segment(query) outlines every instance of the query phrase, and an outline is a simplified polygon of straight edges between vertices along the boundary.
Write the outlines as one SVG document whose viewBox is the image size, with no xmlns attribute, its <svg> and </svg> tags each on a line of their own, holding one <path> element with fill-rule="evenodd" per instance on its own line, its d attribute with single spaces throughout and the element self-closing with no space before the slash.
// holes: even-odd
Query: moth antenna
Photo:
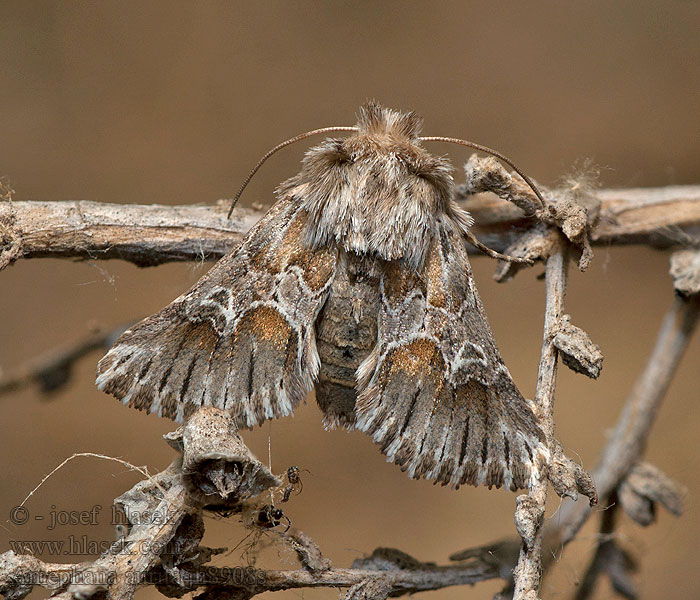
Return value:
<svg viewBox="0 0 700 600">
<path fill-rule="evenodd" d="M 493 258 L 495 258 L 509 262 L 516 263 L 522 263 L 532 265 L 534 261 L 530 259 L 520 258 L 502 254 L 490 248 L 478 240 L 471 231 L 472 230 L 466 229 L 465 235 L 470 243 L 485 254 Z"/>
<path fill-rule="evenodd" d="M 420 141 L 430 141 L 454 143 L 475 149 L 482 152 L 494 156 L 508 165 L 524 180 L 534 193 L 541 204 L 540 208 L 543 209 L 546 205 L 544 198 L 532 180 L 511 161 L 511 160 L 501 153 L 485 146 L 469 141 L 450 137 L 434 136 L 420 137 Z"/>
<path fill-rule="evenodd" d="M 354 132 L 358 131 L 358 127 L 340 126 L 333 126 L 312 130 L 289 139 L 279 144 L 267 152 L 258 162 L 245 179 L 232 201 L 227 217 L 230 218 L 239 198 L 250 181 L 255 174 L 268 158 L 269 158 L 278 151 L 283 148 L 294 143 L 315 135 L 332 132 Z"/>
</svg>

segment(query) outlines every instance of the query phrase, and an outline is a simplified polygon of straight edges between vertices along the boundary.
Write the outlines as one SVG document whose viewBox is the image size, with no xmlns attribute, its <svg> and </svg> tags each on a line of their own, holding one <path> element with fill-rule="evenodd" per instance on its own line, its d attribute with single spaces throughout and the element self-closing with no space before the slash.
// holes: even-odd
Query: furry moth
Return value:
<svg viewBox="0 0 700 600">
<path fill-rule="evenodd" d="M 472 276 L 464 241 L 472 218 L 455 203 L 450 162 L 427 152 L 420 144 L 421 117 L 368 104 L 361 108 L 356 132 L 342 139 L 328 139 L 305 154 L 301 172 L 278 187 L 276 203 L 239 244 L 189 290 L 164 309 L 127 330 L 98 364 L 97 386 L 130 406 L 181 422 L 200 406 L 209 405 L 229 411 L 240 428 L 288 415 L 314 387 L 326 427 L 344 426 L 369 433 L 390 461 L 397 463 L 413 478 L 423 477 L 454 486 L 465 484 L 526 488 L 539 474 L 549 454 L 535 414 L 515 385 L 499 354 Z"/>
</svg>

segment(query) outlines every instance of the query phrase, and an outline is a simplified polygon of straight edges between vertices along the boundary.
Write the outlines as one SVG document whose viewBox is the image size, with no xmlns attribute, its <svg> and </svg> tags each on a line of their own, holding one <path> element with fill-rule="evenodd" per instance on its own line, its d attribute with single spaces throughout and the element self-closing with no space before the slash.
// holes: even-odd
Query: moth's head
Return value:
<svg viewBox="0 0 700 600">
<path fill-rule="evenodd" d="M 414 113 L 401 113 L 370 102 L 361 107 L 356 132 L 344 138 L 330 139 L 307 151 L 301 172 L 281 188 L 281 193 L 292 193 L 302 198 L 309 216 L 307 224 L 307 241 L 313 246 L 335 243 L 349 251 L 375 254 L 386 260 L 403 259 L 417 267 L 421 265 L 441 219 L 454 218 L 461 226 L 469 222 L 468 214 L 455 206 L 452 166 L 446 159 L 432 155 L 420 145 L 422 118 Z"/>
<path fill-rule="evenodd" d="M 439 210 L 453 195 L 452 165 L 446 159 L 432 155 L 421 145 L 420 136 L 423 123 L 423 118 L 413 112 L 402 112 L 383 107 L 373 101 L 361 106 L 355 133 L 345 138 L 330 139 L 308 151 L 304 160 L 302 174 L 306 173 L 309 179 L 341 177 L 357 184 L 359 193 L 367 195 L 368 180 L 373 180 L 372 186 L 376 188 L 380 185 L 387 191 L 412 188 L 413 195 L 403 199 L 424 202 L 427 196 L 434 201 L 434 209 Z"/>
<path fill-rule="evenodd" d="M 340 139 L 329 139 L 306 152 L 300 173 L 280 186 L 278 195 L 300 202 L 308 214 L 306 240 L 311 248 L 334 243 L 349 251 L 374 254 L 386 260 L 405 260 L 409 266 L 418 267 L 422 264 L 440 222 L 465 232 L 472 223 L 471 217 L 453 201 L 454 185 L 451 164 L 443 158 L 432 155 L 421 146 L 422 141 L 455 143 L 495 156 L 518 173 L 535 194 L 541 211 L 546 205 L 544 198 L 530 178 L 501 153 L 479 144 L 458 138 L 438 136 L 421 137 L 422 118 L 413 112 L 403 113 L 385 108 L 372 101 L 362 106 L 356 127 L 336 126 L 316 129 L 282 142 L 263 156 L 246 178 L 234 198 L 228 213 L 229 218 L 238 199 L 252 177 L 266 160 L 280 149 L 313 135 L 334 131 L 353 132 L 350 136 Z"/>
<path fill-rule="evenodd" d="M 409 143 L 418 144 L 423 124 L 423 118 L 413 111 L 404 113 L 383 107 L 373 100 L 361 106 L 356 127 L 360 136 L 373 136 L 377 139 L 392 138 L 397 141 L 402 140 Z"/>
</svg>

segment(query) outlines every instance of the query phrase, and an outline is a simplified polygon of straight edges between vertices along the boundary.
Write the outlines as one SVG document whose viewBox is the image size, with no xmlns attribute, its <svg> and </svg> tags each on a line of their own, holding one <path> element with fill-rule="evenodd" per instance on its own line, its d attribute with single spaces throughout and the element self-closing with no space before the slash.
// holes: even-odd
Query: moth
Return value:
<svg viewBox="0 0 700 600">
<path fill-rule="evenodd" d="M 341 426 L 369 433 L 384 454 L 414 478 L 422 477 L 455 487 L 463 484 L 527 488 L 539 476 L 549 453 L 531 403 L 521 395 L 500 355 L 473 280 L 465 243 L 473 219 L 454 201 L 455 189 L 450 162 L 429 153 L 420 143 L 421 117 L 368 103 L 361 108 L 358 123 L 349 137 L 328 139 L 306 152 L 300 172 L 277 188 L 277 201 L 241 242 L 189 290 L 164 309 L 125 331 L 98 365 L 97 386 L 132 407 L 182 422 L 200 406 L 210 405 L 230 412 L 239 427 L 251 428 L 267 420 L 289 415 L 313 388 L 327 428 Z"/>
</svg>

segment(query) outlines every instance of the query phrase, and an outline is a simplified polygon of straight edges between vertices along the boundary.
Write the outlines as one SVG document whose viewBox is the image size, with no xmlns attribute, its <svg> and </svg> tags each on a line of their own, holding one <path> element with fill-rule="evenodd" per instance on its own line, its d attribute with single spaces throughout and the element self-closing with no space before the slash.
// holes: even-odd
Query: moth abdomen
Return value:
<svg viewBox="0 0 700 600">
<path fill-rule="evenodd" d="M 356 394 L 356 372 L 360 364 L 365 360 L 377 343 L 377 305 L 379 297 L 379 284 L 373 259 L 342 251 L 339 257 L 335 275 L 327 300 L 316 324 L 316 343 L 321 365 L 316 390 L 316 399 L 324 414 L 325 427 L 345 426 L 352 427 L 355 421 L 354 409 Z"/>
</svg>

